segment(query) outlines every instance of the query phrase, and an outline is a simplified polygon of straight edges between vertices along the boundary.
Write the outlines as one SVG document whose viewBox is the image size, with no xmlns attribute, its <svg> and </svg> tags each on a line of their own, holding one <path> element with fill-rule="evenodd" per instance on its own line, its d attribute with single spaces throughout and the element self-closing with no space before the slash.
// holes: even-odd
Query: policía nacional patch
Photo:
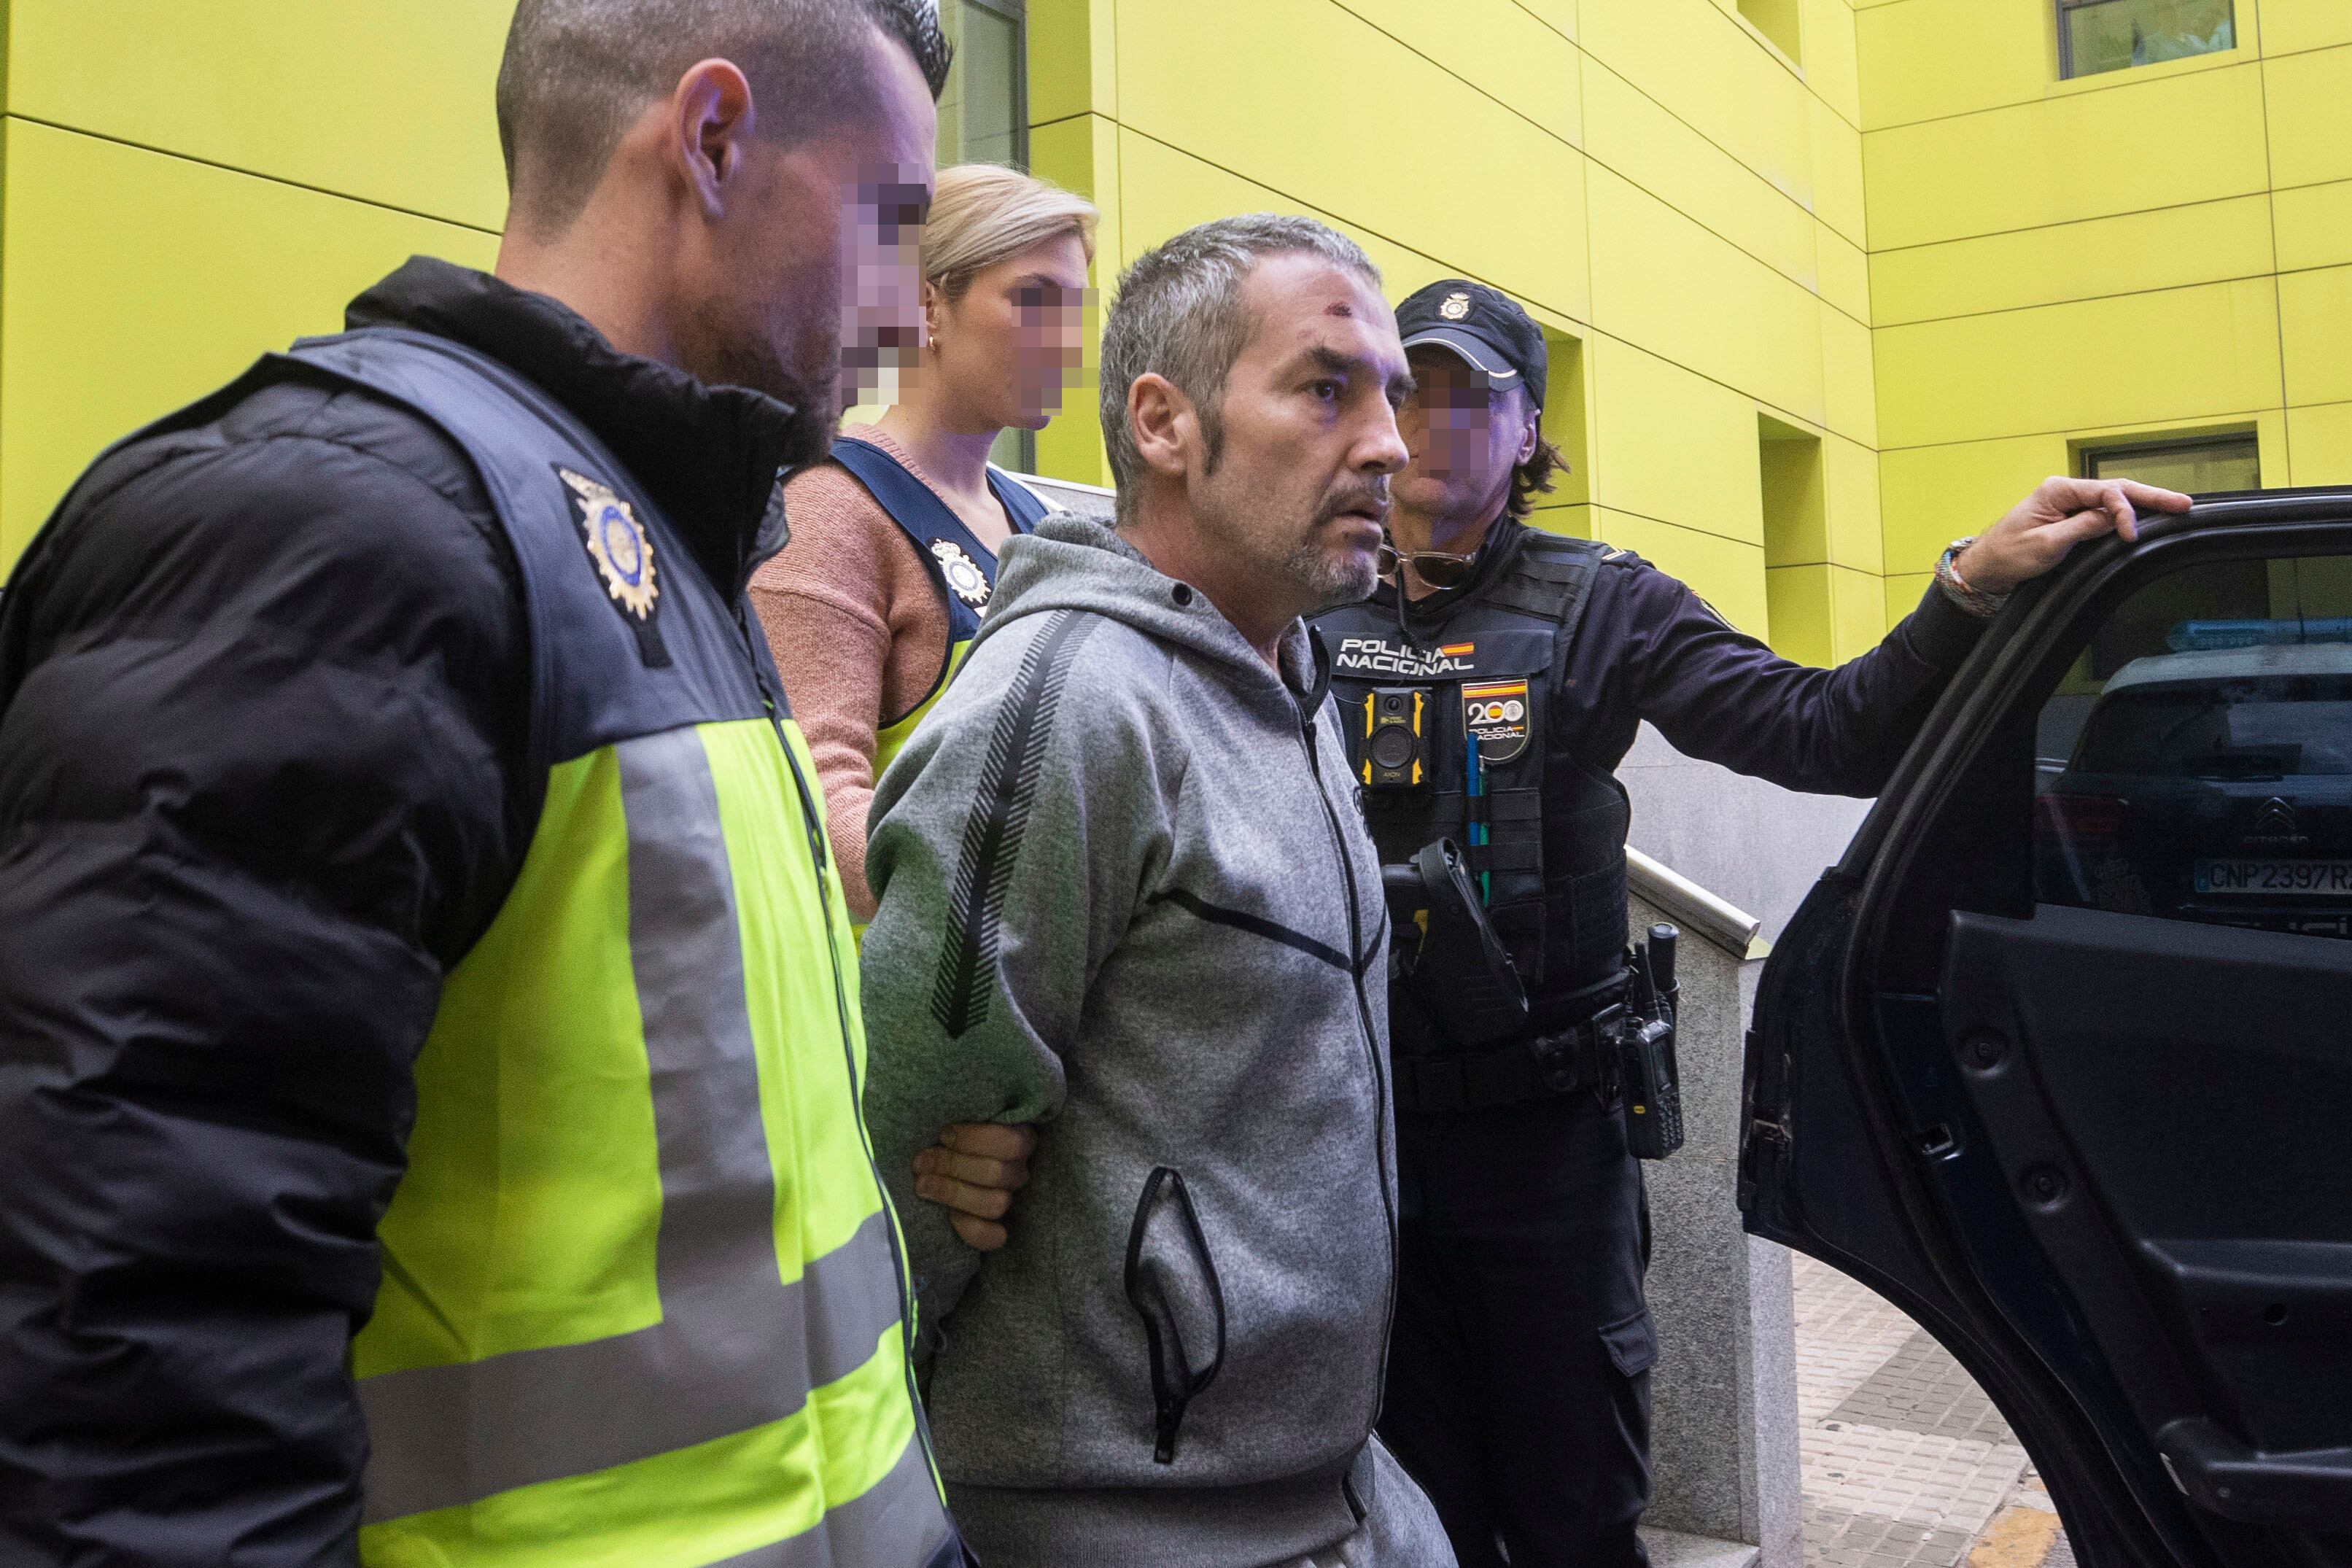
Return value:
<svg viewBox="0 0 2352 1568">
<path fill-rule="evenodd" d="M 604 483 L 560 466 L 555 472 L 572 494 L 576 521 L 585 549 L 597 570 L 610 598 L 627 615 L 643 623 L 653 616 L 659 593 L 652 543 L 642 522 L 635 518 L 629 503 Z"/>
<path fill-rule="evenodd" d="M 577 534 L 607 596 L 637 644 L 643 663 L 649 668 L 665 668 L 670 664 L 656 617 L 660 591 L 653 542 L 645 523 L 635 516 L 631 504 L 606 483 L 557 463 L 552 468 L 566 492 Z"/>
<path fill-rule="evenodd" d="M 1521 755 L 1528 742 L 1532 722 L 1526 679 L 1517 681 L 1465 685 L 1462 689 L 1465 730 L 1478 738 L 1480 761 L 1486 765 L 1507 763 Z"/>
<path fill-rule="evenodd" d="M 928 542 L 928 550 L 940 565 L 948 588 L 963 604 L 974 609 L 984 607 L 992 595 L 992 585 L 986 574 L 968 552 L 954 542 L 944 538 L 932 538 Z"/>
</svg>

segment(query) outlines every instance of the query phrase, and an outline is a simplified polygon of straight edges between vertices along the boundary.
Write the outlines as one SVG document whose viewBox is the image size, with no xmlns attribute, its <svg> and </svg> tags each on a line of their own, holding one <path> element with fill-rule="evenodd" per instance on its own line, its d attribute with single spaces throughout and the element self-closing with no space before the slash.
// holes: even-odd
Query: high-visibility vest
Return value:
<svg viewBox="0 0 2352 1568">
<path fill-rule="evenodd" d="M 452 972 L 415 1068 L 417 1108 L 405 1174 L 379 1228 L 383 1280 L 352 1358 L 370 1435 L 360 1556 L 369 1565 L 696 1568 L 706 1563 L 894 1568 L 961 1562 L 924 1437 L 908 1361 L 905 1267 L 857 1109 L 865 1059 L 851 944 L 806 753 L 761 642 L 630 476 L 587 429 L 538 389 L 489 359 L 425 333 L 373 329 L 298 345 L 288 358 L 414 410 L 469 453 L 510 539 L 524 587 L 533 660 L 532 758 L 546 767 L 544 804 L 519 879 L 485 934 Z"/>
<path fill-rule="evenodd" d="M 997 570 L 996 555 L 971 534 L 950 507 L 886 449 L 853 437 L 844 437 L 832 447 L 832 457 L 859 480 L 914 544 L 949 615 L 949 647 L 939 676 L 923 699 L 911 710 L 879 727 L 873 772 L 877 780 L 946 688 L 977 635 L 981 616 L 993 590 Z M 987 470 L 988 482 L 1016 533 L 1030 532 L 1049 509 L 1034 492 L 992 465 Z"/>
</svg>

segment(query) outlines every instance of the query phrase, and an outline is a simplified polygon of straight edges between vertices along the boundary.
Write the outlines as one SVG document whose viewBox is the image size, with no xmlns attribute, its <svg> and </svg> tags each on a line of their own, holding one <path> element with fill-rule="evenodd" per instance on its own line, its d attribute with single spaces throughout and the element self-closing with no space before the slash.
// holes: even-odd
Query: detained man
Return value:
<svg viewBox="0 0 2352 1568">
<path fill-rule="evenodd" d="M 878 784 L 866 866 L 878 902 L 862 961 L 873 1056 L 866 1103 L 878 1156 L 906 1222 L 929 1354 L 928 1404 L 950 1501 L 976 1550 L 993 1565 L 1450 1568 L 1453 1558 L 1432 1509 L 1373 1437 L 1395 1272 L 1393 1143 L 1385 1067 L 1384 899 L 1327 694 L 1328 663 L 1300 617 L 1370 592 L 1391 476 L 1407 459 L 1393 415 L 1411 384 L 1376 270 L 1355 245 L 1313 221 L 1261 215 L 1203 225 L 1144 255 L 1122 280 L 1103 341 L 1102 418 L 1119 494 L 1115 529 L 1058 514 L 1006 544 L 993 603 L 958 678 Z M 911 1200 L 917 1155 L 936 1184 L 943 1123 L 1043 1124 L 1018 1220 L 983 1258 L 939 1204 Z"/>
</svg>

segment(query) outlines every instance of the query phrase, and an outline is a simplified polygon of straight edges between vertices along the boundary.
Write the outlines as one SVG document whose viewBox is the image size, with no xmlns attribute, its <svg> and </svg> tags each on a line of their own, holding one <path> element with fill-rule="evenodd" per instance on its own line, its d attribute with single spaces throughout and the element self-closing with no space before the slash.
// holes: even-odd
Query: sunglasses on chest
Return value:
<svg viewBox="0 0 2352 1568">
<path fill-rule="evenodd" d="M 1394 579 L 1401 565 L 1408 567 L 1422 583 L 1432 589 L 1444 590 L 1459 586 L 1472 576 L 1477 559 L 1476 553 L 1458 554 L 1425 551 L 1402 552 L 1385 542 L 1378 550 L 1378 570 L 1382 577 Z"/>
</svg>

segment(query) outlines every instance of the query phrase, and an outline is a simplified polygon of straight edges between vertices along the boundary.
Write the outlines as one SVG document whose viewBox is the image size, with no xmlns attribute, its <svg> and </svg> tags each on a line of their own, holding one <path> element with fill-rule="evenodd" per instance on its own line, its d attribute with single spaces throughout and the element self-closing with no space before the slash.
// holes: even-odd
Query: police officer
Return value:
<svg viewBox="0 0 2352 1568">
<path fill-rule="evenodd" d="M 1612 773 L 1646 718 L 1682 751 L 1799 790 L 1875 794 L 2003 594 L 2111 527 L 2133 535 L 2133 502 L 2179 510 L 2188 498 L 2128 483 L 2051 479 L 1979 538 L 1953 545 L 1919 606 L 1874 649 L 1832 671 L 1797 666 L 1730 626 L 1686 586 L 1628 552 L 1529 529 L 1523 521 L 1562 462 L 1539 428 L 1549 367 L 1542 331 L 1511 299 L 1475 282 L 1448 279 L 1405 300 L 1397 321 L 1419 387 L 1399 418 L 1412 461 L 1395 480 L 1383 583 L 1370 600 L 1319 616 L 1369 822 L 1394 885 L 1404 887 L 1391 978 L 1402 1209 L 1400 1282 L 1381 1435 L 1433 1496 L 1465 1568 L 1623 1568 L 1646 1563 L 1634 1529 L 1648 1497 L 1649 1372 L 1658 1351 L 1642 1286 L 1648 1248 L 1646 1205 L 1620 1097 L 1620 1047 L 1629 995 L 1625 866 L 1629 804 Z M 1465 892 L 1510 973 L 1444 907 L 1442 882 Z M 1459 847 L 1458 880 L 1421 852 L 1441 838 Z M 1513 978 L 1527 997 L 1523 1022 L 1510 1005 Z"/>
<path fill-rule="evenodd" d="M 843 343 L 844 284 L 888 275 L 905 216 L 921 213 L 946 58 L 933 9 L 911 0 L 761 0 L 680 8 L 653 0 L 526 0 L 516 10 L 497 96 L 514 188 L 497 276 L 418 258 L 353 301 L 347 333 L 299 344 L 99 458 L 24 555 L 0 624 L 0 1561 L 115 1565 L 814 1561 L 870 1568 L 960 1564 L 906 1362 L 906 1269 L 861 1125 L 856 963 L 810 762 L 740 599 L 743 581 L 779 537 L 778 478 L 823 456 L 842 358 L 877 352 L 887 311 Z"/>
</svg>

